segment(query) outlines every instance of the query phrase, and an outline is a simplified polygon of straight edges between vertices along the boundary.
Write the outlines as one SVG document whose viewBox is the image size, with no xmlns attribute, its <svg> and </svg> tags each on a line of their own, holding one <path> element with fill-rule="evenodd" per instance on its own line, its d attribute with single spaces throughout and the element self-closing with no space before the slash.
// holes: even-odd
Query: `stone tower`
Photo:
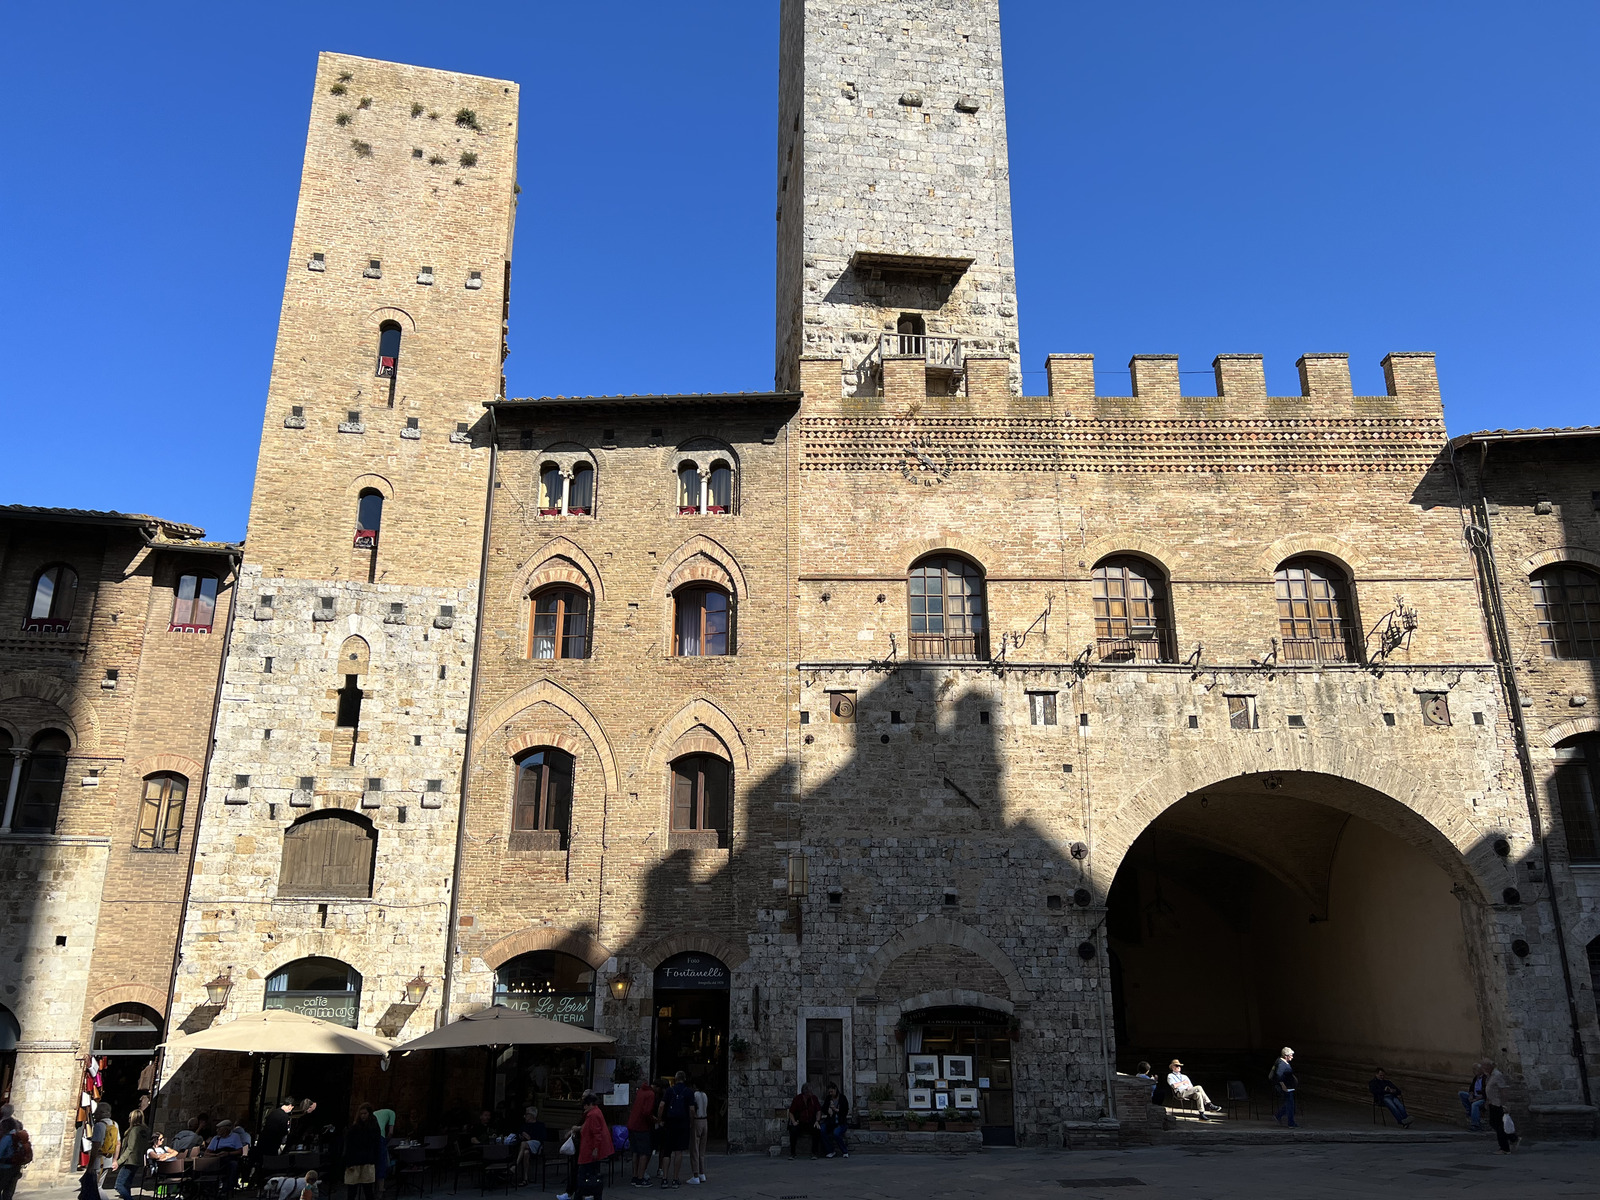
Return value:
<svg viewBox="0 0 1600 1200">
<path fill-rule="evenodd" d="M 882 357 L 924 357 L 932 395 L 960 393 L 966 356 L 1006 357 L 1012 394 L 1020 391 L 1017 312 L 998 0 L 782 0 L 778 155 L 777 388 L 798 388 L 800 358 L 843 359 L 845 391 L 859 396 L 882 393 Z"/>
<path fill-rule="evenodd" d="M 216 744 L 175 993 L 176 1023 L 298 1005 L 294 991 L 332 987 L 326 979 L 267 982 L 289 963 L 320 957 L 349 965 L 353 995 L 333 995 L 334 1019 L 391 1034 L 427 1030 L 440 1001 L 469 699 L 491 446 L 483 405 L 501 394 L 515 188 L 518 87 L 502 81 L 326 53 L 320 56 L 240 585 L 240 607 L 226 666 Z M 220 974 L 234 981 L 223 1013 L 207 1012 L 204 984 Z M 421 1005 L 399 1003 L 418 968 L 431 985 Z"/>
</svg>

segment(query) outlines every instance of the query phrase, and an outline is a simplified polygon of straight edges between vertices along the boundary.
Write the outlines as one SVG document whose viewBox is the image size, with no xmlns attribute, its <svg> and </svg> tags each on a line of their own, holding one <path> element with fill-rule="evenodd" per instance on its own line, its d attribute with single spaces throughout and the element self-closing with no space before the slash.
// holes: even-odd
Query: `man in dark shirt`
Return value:
<svg viewBox="0 0 1600 1200">
<path fill-rule="evenodd" d="M 1402 1128 L 1408 1128 L 1411 1122 L 1401 1098 L 1401 1090 L 1387 1078 L 1385 1071 L 1378 1067 L 1368 1085 L 1375 1103 L 1384 1105 L 1395 1118 Z"/>
<path fill-rule="evenodd" d="M 290 1117 L 296 1103 L 293 1097 L 285 1096 L 279 1105 L 271 1108 L 263 1117 L 259 1136 L 260 1152 L 263 1156 L 281 1154 L 289 1131 Z"/>
<path fill-rule="evenodd" d="M 788 1121 L 791 1159 L 795 1158 L 798 1139 L 803 1134 L 810 1135 L 813 1157 L 820 1157 L 818 1139 L 817 1120 L 822 1106 L 808 1084 L 802 1087 L 789 1106 Z"/>
</svg>

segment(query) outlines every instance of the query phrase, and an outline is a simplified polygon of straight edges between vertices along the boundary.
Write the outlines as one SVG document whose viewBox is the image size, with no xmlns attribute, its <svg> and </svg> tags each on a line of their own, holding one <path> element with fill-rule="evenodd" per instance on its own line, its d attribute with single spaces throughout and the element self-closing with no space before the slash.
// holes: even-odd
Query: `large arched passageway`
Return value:
<svg viewBox="0 0 1600 1200">
<path fill-rule="evenodd" d="M 1455 1095 L 1483 1050 L 1482 1001 L 1469 950 L 1473 920 L 1466 863 L 1412 812 L 1390 799 L 1327 776 L 1244 776 L 1208 787 L 1172 805 L 1144 830 L 1123 859 L 1109 894 L 1107 915 L 1118 1067 L 1127 1071 L 1141 1058 L 1162 1066 L 1176 1055 L 1219 1096 L 1231 1078 L 1266 1096 L 1265 1073 L 1280 1045 L 1294 1045 L 1306 1091 L 1361 1103 L 1374 1066 L 1403 1081 L 1413 1112 L 1454 1118 Z"/>
</svg>

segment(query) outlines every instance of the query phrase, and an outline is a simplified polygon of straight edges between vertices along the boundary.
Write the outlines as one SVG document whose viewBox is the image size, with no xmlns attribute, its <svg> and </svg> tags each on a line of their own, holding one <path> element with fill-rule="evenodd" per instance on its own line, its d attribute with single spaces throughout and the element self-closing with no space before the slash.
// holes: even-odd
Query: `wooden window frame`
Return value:
<svg viewBox="0 0 1600 1200">
<path fill-rule="evenodd" d="M 1279 631 L 1280 662 L 1343 663 L 1359 664 L 1362 660 L 1352 580 L 1341 566 L 1325 559 L 1301 555 L 1284 561 L 1273 572 Z"/>
<path fill-rule="evenodd" d="M 68 632 L 75 607 L 77 590 L 80 579 L 78 572 L 68 563 L 57 562 L 44 565 L 35 573 L 28 595 L 28 603 L 22 627 L 22 632 Z M 50 602 L 46 614 L 34 615 L 38 605 L 40 585 L 51 572 L 57 572 L 52 582 Z M 70 578 L 70 586 L 62 587 L 63 573 Z"/>
<path fill-rule="evenodd" d="M 718 755 L 700 752 L 678 757 L 670 765 L 669 822 L 669 844 L 681 848 L 727 849 L 730 844 L 734 799 L 733 765 Z M 707 803 L 707 767 L 712 764 L 721 775 L 724 809 L 721 822 L 708 824 Z M 688 790 L 687 823 L 680 822 L 681 801 L 686 785 Z"/>
<path fill-rule="evenodd" d="M 179 849 L 190 781 L 184 776 L 171 772 L 161 772 L 144 777 L 139 816 L 134 845 L 135 850 L 177 853 Z M 151 795 L 152 784 L 156 789 L 156 796 Z"/>
<path fill-rule="evenodd" d="M 173 610 L 168 632 L 189 633 L 210 633 L 214 627 L 217 601 L 220 592 L 220 580 L 217 575 L 207 572 L 185 572 L 180 574 L 174 589 Z M 201 603 L 206 598 L 202 596 L 204 582 L 209 580 L 214 587 L 209 600 L 209 619 L 203 622 L 192 619 L 199 613 Z M 195 594 L 187 599 L 183 598 L 182 593 L 185 580 L 195 580 Z"/>
<path fill-rule="evenodd" d="M 1173 640 L 1166 580 L 1160 568 L 1148 560 L 1133 555 L 1120 555 L 1097 562 L 1092 573 L 1093 605 L 1098 655 L 1103 662 L 1174 662 Z"/>
<path fill-rule="evenodd" d="M 596 501 L 596 467 L 587 461 L 578 461 L 573 464 L 566 480 L 566 493 L 565 514 L 570 516 L 592 517 Z M 587 505 L 576 505 L 574 501 L 579 474 L 587 474 L 589 478 L 588 486 L 589 496 Z"/>
<path fill-rule="evenodd" d="M 557 747 L 544 746 L 533 748 L 515 759 L 511 821 L 512 849 L 567 850 L 570 844 L 572 813 L 575 799 L 576 761 L 573 755 Z M 566 794 L 564 812 L 555 811 L 560 807 L 552 793 L 552 778 L 565 774 Z M 524 779 L 535 778 L 531 800 L 524 795 Z"/>
<path fill-rule="evenodd" d="M 978 564 L 960 555 L 938 554 L 925 557 L 914 563 L 907 577 L 909 656 L 914 659 L 963 661 L 988 660 L 986 575 Z M 935 578 L 939 580 L 938 611 L 934 612 L 929 604 L 935 593 L 927 590 L 928 581 Z M 951 590 L 967 578 L 976 580 L 976 590 Z M 952 611 L 952 601 L 956 601 L 961 611 Z M 954 623 L 963 626 L 960 631 L 952 630 Z M 919 579 L 924 587 L 920 594 L 917 589 Z M 919 618 L 926 628 L 917 630 Z"/>
<path fill-rule="evenodd" d="M 676 475 L 678 515 L 697 515 L 701 513 L 705 501 L 706 481 L 700 476 L 698 464 L 690 459 L 678 464 Z M 692 496 L 685 484 L 686 475 L 691 476 L 695 482 Z"/>
<path fill-rule="evenodd" d="M 1575 863 L 1600 863 L 1600 734 L 1583 735 L 1556 749 L 1560 759 L 1549 784 L 1554 805 L 1560 815 L 1569 861 Z"/>
<path fill-rule="evenodd" d="M 1546 657 L 1557 660 L 1583 660 L 1600 658 L 1600 573 L 1582 564 L 1563 562 L 1548 565 L 1532 574 L 1530 584 L 1541 646 Z"/>
<path fill-rule="evenodd" d="M 322 897 L 370 899 L 373 893 L 378 842 L 378 832 L 374 824 L 363 816 L 340 809 L 322 809 L 302 817 L 285 829 L 281 852 L 277 896 L 287 898 L 315 898 Z M 305 876 L 303 880 L 291 876 L 291 852 L 295 845 L 313 846 L 317 830 L 326 822 L 337 822 L 345 828 L 344 839 L 350 846 L 363 845 L 366 863 L 350 862 L 341 865 L 352 878 L 346 883 L 331 883 L 326 872 L 339 866 L 331 863 L 321 864 L 323 874 L 314 880 L 309 876 L 318 863 L 297 863 Z M 338 835 L 330 832 L 318 841 L 340 841 Z"/>
<path fill-rule="evenodd" d="M 529 597 L 529 621 L 526 654 L 531 661 L 547 661 L 588 658 L 592 649 L 590 623 L 593 610 L 592 597 L 585 591 L 569 584 L 557 584 L 538 590 Z M 536 647 L 542 636 L 539 632 L 540 602 L 555 596 L 553 632 L 547 636 L 552 645 L 552 653 L 548 655 L 536 654 Z M 582 612 L 574 612 L 568 605 L 569 597 L 579 597 L 582 601 Z M 571 631 L 570 624 L 574 617 L 579 618 L 580 629 L 575 633 Z M 570 653 L 573 641 L 580 642 L 579 653 Z"/>
<path fill-rule="evenodd" d="M 64 798 L 68 764 L 73 751 L 70 737 L 59 729 L 46 729 L 34 735 L 18 781 L 16 806 L 13 812 L 12 832 L 22 832 L 54 834 L 59 826 L 62 802 Z M 49 823 L 27 823 L 22 819 L 29 810 L 38 807 L 49 808 Z M 54 794 L 43 805 L 29 792 L 42 782 L 48 788 L 53 784 Z M 52 735 L 68 743 L 64 749 L 40 750 L 40 743 Z M 60 779 L 40 778 L 39 768 L 47 762 L 53 768 L 59 765 Z"/>
<path fill-rule="evenodd" d="M 541 464 L 539 471 L 537 509 L 539 516 L 559 516 L 565 512 L 567 496 L 568 478 L 559 463 L 548 460 Z M 557 485 L 553 495 L 548 485 L 551 474 L 555 476 Z"/>
<path fill-rule="evenodd" d="M 735 652 L 735 598 L 731 592 L 719 586 L 704 584 L 691 584 L 678 589 L 673 595 L 673 657 L 732 657 Z M 703 598 L 714 594 L 724 598 L 725 630 L 721 633 L 724 648 L 721 653 L 708 653 L 705 648 L 708 641 L 706 617 L 708 610 Z M 701 597 L 697 605 L 698 623 L 697 649 L 692 653 L 684 653 L 682 633 L 685 603 L 695 597 Z"/>
</svg>

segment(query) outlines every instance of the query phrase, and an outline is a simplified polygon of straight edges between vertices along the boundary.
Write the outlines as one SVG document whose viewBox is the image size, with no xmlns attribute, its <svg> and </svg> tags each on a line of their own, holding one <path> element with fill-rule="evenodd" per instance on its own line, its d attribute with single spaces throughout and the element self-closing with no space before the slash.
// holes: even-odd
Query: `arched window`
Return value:
<svg viewBox="0 0 1600 1200">
<path fill-rule="evenodd" d="M 923 355 L 925 346 L 924 339 L 926 331 L 925 319 L 920 314 L 908 313 L 898 317 L 897 330 L 900 355 Z"/>
<path fill-rule="evenodd" d="M 352 1028 L 357 1027 L 363 979 L 359 972 L 340 960 L 322 957 L 309 957 L 287 964 L 267 978 L 263 1007 L 268 1010 L 279 1009 L 293 1011 Z"/>
<path fill-rule="evenodd" d="M 514 835 L 544 835 L 540 836 L 518 836 L 512 848 L 566 850 L 570 838 L 575 759 L 564 751 L 552 748 L 538 748 L 518 758 L 512 825 Z"/>
<path fill-rule="evenodd" d="M 709 754 L 690 754 L 672 762 L 672 790 L 671 831 L 677 833 L 697 831 L 715 835 L 717 848 L 728 848 L 731 810 L 731 773 L 729 764 L 722 758 Z"/>
<path fill-rule="evenodd" d="M 494 1002 L 514 1010 L 593 1029 L 595 972 L 582 958 L 556 950 L 540 950 L 518 955 L 495 969 Z M 589 1075 L 577 1072 L 582 1060 L 567 1057 L 560 1067 L 547 1068 L 548 1077 L 568 1076 L 569 1094 L 577 1094 L 588 1085 Z"/>
<path fill-rule="evenodd" d="M 532 598 L 529 657 L 536 659 L 567 659 L 588 657 L 588 637 L 589 597 L 583 592 L 567 587 L 555 587 L 539 592 Z"/>
<path fill-rule="evenodd" d="M 1577 565 L 1561 563 L 1542 568 L 1532 576 L 1531 583 L 1541 640 L 1546 656 L 1559 659 L 1600 658 L 1600 574 Z"/>
<path fill-rule="evenodd" d="M 396 377 L 402 334 L 402 328 L 396 321 L 385 321 L 379 326 L 380 333 L 378 359 L 376 374 L 379 377 L 392 379 Z"/>
<path fill-rule="evenodd" d="M 718 588 L 701 586 L 681 588 L 675 595 L 675 622 L 674 655 L 687 657 L 728 655 L 732 653 L 732 602 L 728 593 Z"/>
<path fill-rule="evenodd" d="M 593 465 L 581 462 L 574 464 L 569 484 L 567 509 L 568 515 L 590 516 L 593 512 L 595 490 L 594 486 L 595 474 Z"/>
<path fill-rule="evenodd" d="M 145 777 L 143 795 L 135 843 L 135 849 L 173 851 L 178 851 L 184 817 L 188 781 L 184 776 L 174 773 L 159 773 Z"/>
<path fill-rule="evenodd" d="M 1327 560 L 1304 557 L 1289 560 L 1279 566 L 1275 574 L 1275 583 L 1281 646 L 1282 661 L 1351 662 L 1360 660 L 1349 583 L 1342 570 Z"/>
<path fill-rule="evenodd" d="M 360 492 L 358 499 L 357 526 L 354 543 L 355 548 L 376 550 L 381 529 L 384 503 L 384 497 L 380 491 L 369 488 Z"/>
<path fill-rule="evenodd" d="M 707 512 L 715 514 L 724 514 L 731 513 L 733 508 L 733 470 L 727 461 L 718 460 L 712 463 L 707 483 Z"/>
<path fill-rule="evenodd" d="M 69 565 L 57 564 L 45 568 L 36 576 L 28 617 L 23 626 L 24 631 L 67 632 L 73 612 L 78 582 L 78 575 Z"/>
<path fill-rule="evenodd" d="M 168 632 L 208 632 L 213 628 L 219 579 L 210 574 L 183 574 L 179 579 L 175 592 L 174 607 Z"/>
<path fill-rule="evenodd" d="M 679 482 L 679 497 L 678 501 L 680 516 L 700 512 L 702 489 L 698 466 L 693 461 L 680 464 L 678 472 Z"/>
<path fill-rule="evenodd" d="M 1569 859 L 1574 862 L 1600 862 L 1600 734 L 1588 734 L 1563 741 L 1553 752 L 1558 764 L 1553 781 L 1566 839 Z"/>
<path fill-rule="evenodd" d="M 560 515 L 566 480 L 559 466 L 552 462 L 547 462 L 540 468 L 539 515 Z"/>
<path fill-rule="evenodd" d="M 21 1038 L 20 1024 L 9 1008 L 0 1003 L 0 1097 L 8 1101 L 12 1093 L 16 1056 L 16 1047 Z"/>
<path fill-rule="evenodd" d="M 1093 570 L 1095 625 L 1100 658 L 1110 661 L 1164 662 L 1172 660 L 1172 639 L 1165 584 L 1159 569 L 1146 560 L 1130 556 L 1121 556 L 1101 561 Z"/>
<path fill-rule="evenodd" d="M 985 592 L 983 574 L 972 562 L 952 556 L 937 556 L 921 560 L 913 568 L 908 579 L 910 624 L 909 637 L 911 657 L 922 659 L 985 659 L 988 653 L 985 634 Z"/>
<path fill-rule="evenodd" d="M 338 809 L 326 809 L 303 816 L 285 831 L 278 889 L 279 897 L 345 897 L 370 898 L 378 833 L 367 818 Z"/>
<path fill-rule="evenodd" d="M 67 758 L 71 745 L 68 735 L 58 730 L 45 730 L 34 736 L 30 748 L 31 752 L 21 773 L 12 828 L 17 831 L 53 833 L 56 828 L 66 774 Z"/>
</svg>

